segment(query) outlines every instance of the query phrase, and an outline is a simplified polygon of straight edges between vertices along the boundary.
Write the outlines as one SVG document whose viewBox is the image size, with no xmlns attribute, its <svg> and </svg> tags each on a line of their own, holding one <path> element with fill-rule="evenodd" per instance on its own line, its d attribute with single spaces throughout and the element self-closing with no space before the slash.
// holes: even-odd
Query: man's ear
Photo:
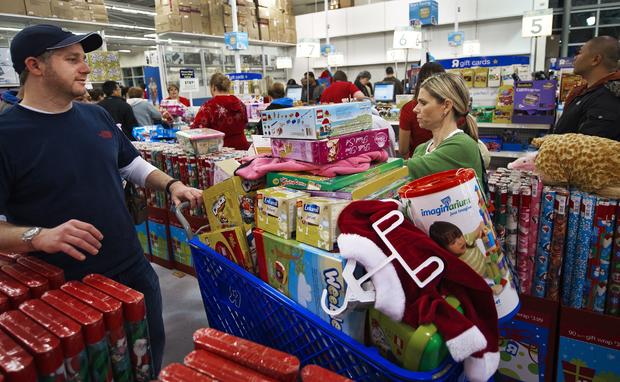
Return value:
<svg viewBox="0 0 620 382">
<path fill-rule="evenodd" d="M 598 66 L 603 60 L 603 56 L 600 54 L 594 54 L 592 58 L 592 66 Z"/>
<path fill-rule="evenodd" d="M 25 65 L 31 75 L 39 76 L 42 75 L 42 61 L 33 56 L 29 57 L 25 60 Z"/>
</svg>

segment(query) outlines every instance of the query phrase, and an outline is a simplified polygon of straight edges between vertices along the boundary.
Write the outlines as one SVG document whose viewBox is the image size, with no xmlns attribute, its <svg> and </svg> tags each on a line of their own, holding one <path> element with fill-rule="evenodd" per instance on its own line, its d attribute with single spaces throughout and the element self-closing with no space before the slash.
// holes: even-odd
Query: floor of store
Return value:
<svg viewBox="0 0 620 382">
<path fill-rule="evenodd" d="M 167 269 L 156 264 L 152 264 L 159 277 L 163 300 L 163 315 L 166 334 L 166 345 L 163 360 L 163 365 L 167 365 L 173 362 L 183 362 L 183 358 L 193 350 L 192 335 L 196 329 L 208 326 L 207 320 L 196 278 L 173 270 Z"/>
</svg>

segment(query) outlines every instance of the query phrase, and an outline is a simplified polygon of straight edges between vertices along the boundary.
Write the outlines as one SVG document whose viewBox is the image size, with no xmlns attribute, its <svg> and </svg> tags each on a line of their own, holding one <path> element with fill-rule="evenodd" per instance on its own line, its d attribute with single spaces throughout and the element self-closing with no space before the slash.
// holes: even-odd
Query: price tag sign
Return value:
<svg viewBox="0 0 620 382">
<path fill-rule="evenodd" d="M 389 62 L 396 62 L 405 61 L 406 57 L 406 51 L 403 49 L 388 49 L 386 53 L 386 60 Z"/>
<path fill-rule="evenodd" d="M 292 59 L 289 57 L 277 57 L 276 60 L 276 68 L 279 69 L 287 69 L 292 68 Z"/>
<path fill-rule="evenodd" d="M 463 42 L 463 55 L 466 56 L 470 56 L 479 55 L 480 53 L 481 46 L 479 40 L 468 40 Z"/>
<path fill-rule="evenodd" d="M 188 93 L 195 92 L 199 91 L 199 81 L 195 77 L 195 71 L 192 69 L 179 69 L 179 76 L 180 80 L 179 82 L 180 88 L 180 92 Z"/>
<path fill-rule="evenodd" d="M 548 36 L 552 34 L 553 13 L 553 9 L 543 9 L 539 10 L 528 11 L 524 13 L 522 21 L 522 37 L 529 37 Z"/>
<path fill-rule="evenodd" d="M 344 63 L 344 58 L 343 54 L 331 54 L 327 56 L 327 61 L 329 66 L 333 66 L 335 67 L 342 66 Z"/>
<path fill-rule="evenodd" d="M 394 32 L 393 47 L 395 49 L 422 49 L 422 36 L 420 31 L 418 31 L 411 27 L 397 27 Z"/>
<path fill-rule="evenodd" d="M 321 52 L 319 39 L 301 39 L 297 41 L 296 52 L 296 57 L 317 58 L 321 56 Z"/>
<path fill-rule="evenodd" d="M 457 32 L 450 32 L 448 35 L 448 42 L 451 47 L 457 47 L 462 45 L 464 41 L 464 32 L 460 31 L 455 31 Z"/>
<path fill-rule="evenodd" d="M 225 36 L 225 45 L 228 50 L 247 50 L 249 45 L 248 34 L 247 32 L 226 32 L 224 38 Z"/>
</svg>

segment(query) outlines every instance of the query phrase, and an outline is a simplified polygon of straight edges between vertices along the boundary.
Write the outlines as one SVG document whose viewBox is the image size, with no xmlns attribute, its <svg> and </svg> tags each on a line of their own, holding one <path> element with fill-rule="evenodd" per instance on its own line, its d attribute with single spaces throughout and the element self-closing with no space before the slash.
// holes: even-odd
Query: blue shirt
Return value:
<svg viewBox="0 0 620 382">
<path fill-rule="evenodd" d="M 86 261 L 78 261 L 65 254 L 35 254 L 46 261 L 64 269 L 67 279 L 77 279 L 94 272 L 111 276 L 126 269 L 142 256 L 142 250 L 131 218 L 126 208 L 119 169 L 130 164 L 139 154 L 105 110 L 99 106 L 74 102 L 70 111 L 57 114 L 44 114 L 27 109 L 18 104 L 0 116 L 0 217 L 15 225 L 52 228 L 73 219 L 90 223 L 103 233 L 104 238 L 98 255 L 86 255 Z"/>
</svg>

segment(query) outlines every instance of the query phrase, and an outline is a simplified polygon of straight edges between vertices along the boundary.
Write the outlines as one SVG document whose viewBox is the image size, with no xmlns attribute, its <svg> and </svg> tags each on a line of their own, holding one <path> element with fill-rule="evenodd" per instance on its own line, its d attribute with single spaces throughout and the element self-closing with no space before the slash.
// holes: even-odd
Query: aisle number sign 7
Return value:
<svg viewBox="0 0 620 382">
<path fill-rule="evenodd" d="M 528 11 L 524 13 L 522 21 L 522 37 L 531 37 L 548 36 L 552 34 L 553 13 L 553 9 L 544 9 L 538 10 Z"/>
<path fill-rule="evenodd" d="M 321 56 L 320 45 L 319 39 L 309 39 L 305 38 L 307 39 L 302 39 L 298 40 L 296 48 L 296 57 L 317 58 Z"/>
<path fill-rule="evenodd" d="M 395 49 L 422 49 L 422 36 L 420 31 L 418 31 L 411 27 L 397 27 L 394 32 L 393 47 Z"/>
</svg>

